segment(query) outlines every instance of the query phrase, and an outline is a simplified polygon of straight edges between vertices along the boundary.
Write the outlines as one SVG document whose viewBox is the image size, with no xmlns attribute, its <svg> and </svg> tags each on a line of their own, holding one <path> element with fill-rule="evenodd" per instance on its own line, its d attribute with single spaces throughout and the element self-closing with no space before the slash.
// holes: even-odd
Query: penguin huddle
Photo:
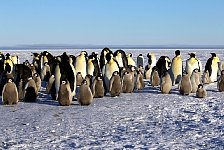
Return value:
<svg viewBox="0 0 224 150">
<path fill-rule="evenodd" d="M 32 53 L 33 58 L 31 63 L 27 60 L 20 65 L 18 57 L 11 57 L 8 52 L 5 56 L 0 52 L 0 63 L 1 79 L 0 84 L 3 104 L 16 104 L 20 101 L 29 102 L 35 102 L 38 98 L 38 93 L 42 90 L 46 89 L 46 93 L 50 95 L 52 99 L 58 101 L 59 105 L 64 106 L 70 106 L 76 98 L 79 105 L 90 105 L 95 98 L 102 98 L 105 96 L 117 97 L 121 95 L 121 93 L 132 93 L 136 91 L 144 90 L 147 84 L 146 83 L 154 88 L 158 88 L 162 94 L 171 94 L 173 86 L 178 85 L 178 90 L 181 95 L 189 95 L 194 92 L 198 98 L 204 98 L 208 95 L 203 85 L 218 81 L 217 82 L 217 88 L 220 92 L 224 91 L 224 71 L 220 65 L 220 61 L 215 53 L 211 53 L 211 56 L 206 63 L 204 71 L 202 74 L 202 62 L 197 58 L 195 53 L 189 53 L 190 58 L 186 60 L 185 70 L 184 67 L 184 62 L 179 50 L 175 50 L 175 55 L 172 60 L 167 56 L 161 56 L 157 61 L 155 54 L 151 53 L 147 54 L 148 61 L 145 61 L 144 54 L 139 54 L 137 57 L 137 64 L 135 61 L 132 53 L 127 54 L 122 50 L 118 50 L 114 52 L 108 48 L 104 48 L 99 55 L 95 52 L 92 52 L 89 56 L 86 51 L 81 51 L 78 56 L 68 55 L 65 51 L 62 55 L 54 56 L 50 53 L 46 51 L 39 53 Z"/>
</svg>

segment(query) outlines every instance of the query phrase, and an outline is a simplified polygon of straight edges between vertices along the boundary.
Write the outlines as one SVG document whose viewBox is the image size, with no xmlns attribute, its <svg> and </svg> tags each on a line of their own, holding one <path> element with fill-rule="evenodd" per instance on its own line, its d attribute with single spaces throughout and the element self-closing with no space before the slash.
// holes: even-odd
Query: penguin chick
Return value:
<svg viewBox="0 0 224 150">
<path fill-rule="evenodd" d="M 24 95 L 25 95 L 24 97 L 24 101 L 27 102 L 35 102 L 37 97 L 37 93 L 38 95 L 37 91 L 36 84 L 34 80 L 31 78 L 33 77 L 29 78 L 25 86 L 25 87 L 24 91 L 25 89 Z"/>
<path fill-rule="evenodd" d="M 201 81 L 200 80 L 200 74 L 198 69 L 194 69 L 192 73 L 190 78 L 191 82 L 192 89 L 191 93 L 195 93 L 197 91 L 198 85 L 199 85 Z"/>
<path fill-rule="evenodd" d="M 137 83 L 136 81 L 137 86 L 136 84 L 137 90 L 142 90 L 145 86 L 144 80 L 143 79 L 143 75 L 141 71 L 137 71 Z"/>
<path fill-rule="evenodd" d="M 80 86 L 83 80 L 83 78 L 81 72 L 78 72 L 76 76 L 76 85 L 79 86 Z"/>
<path fill-rule="evenodd" d="M 109 90 L 110 94 L 112 97 L 119 96 L 121 92 L 121 80 L 119 74 L 119 73 L 120 72 L 117 71 L 113 72 L 113 73 L 109 83 Z"/>
<path fill-rule="evenodd" d="M 71 90 L 69 83 L 66 81 L 62 81 L 62 82 L 59 89 L 58 96 L 57 101 L 58 99 L 59 105 L 63 106 L 67 106 L 71 105 L 72 101 L 72 97 Z"/>
<path fill-rule="evenodd" d="M 185 95 L 189 95 L 191 93 L 192 89 L 190 78 L 188 73 L 186 72 L 184 72 L 181 80 L 179 84 L 179 88 L 180 94 Z"/>
<path fill-rule="evenodd" d="M 99 75 L 97 76 L 96 76 L 93 82 L 92 89 L 92 93 L 94 98 L 102 98 L 103 97 L 105 92 L 103 80 L 103 76 Z"/>
<path fill-rule="evenodd" d="M 153 87 L 161 85 L 160 84 L 160 79 L 158 71 L 156 67 L 153 67 L 151 77 L 151 81 L 150 79 L 151 83 L 151 84 Z"/>
<path fill-rule="evenodd" d="M 172 81 L 170 76 L 168 72 L 165 72 L 165 73 L 162 78 L 161 83 L 160 89 L 163 94 L 169 94 L 172 88 Z"/>
<path fill-rule="evenodd" d="M 219 79 L 218 78 L 217 87 L 219 92 L 223 92 L 224 90 L 224 70 L 222 70 L 221 73 L 221 75 Z"/>
<path fill-rule="evenodd" d="M 125 93 L 132 93 L 134 89 L 134 84 L 133 79 L 134 81 L 133 75 L 127 71 L 124 73 L 124 75 L 122 81 L 122 92 Z"/>
<path fill-rule="evenodd" d="M 78 97 L 77 99 L 80 105 L 90 105 L 92 103 L 93 97 L 92 93 L 88 85 L 87 86 L 87 81 L 85 80 L 83 80 L 79 90 Z"/>
<path fill-rule="evenodd" d="M 36 84 L 37 90 L 38 91 L 40 91 L 41 85 L 41 79 L 38 73 L 34 73 L 33 78 Z"/>
<path fill-rule="evenodd" d="M 2 93 L 2 99 L 3 105 L 10 104 L 8 105 L 17 104 L 18 102 L 18 93 L 17 88 L 11 77 L 10 79 L 8 79 L 7 83 L 4 85 Z"/>
<path fill-rule="evenodd" d="M 207 91 L 204 89 L 202 84 L 199 84 L 197 89 L 196 96 L 198 98 L 203 98 L 207 97 Z"/>
</svg>

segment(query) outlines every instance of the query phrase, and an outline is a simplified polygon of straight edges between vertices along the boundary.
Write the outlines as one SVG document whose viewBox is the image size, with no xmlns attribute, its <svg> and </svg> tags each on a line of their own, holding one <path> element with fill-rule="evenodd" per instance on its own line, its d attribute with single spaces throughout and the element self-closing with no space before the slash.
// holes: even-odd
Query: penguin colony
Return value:
<svg viewBox="0 0 224 150">
<path fill-rule="evenodd" d="M 36 102 L 41 88 L 46 89 L 45 92 L 50 95 L 53 100 L 57 100 L 60 106 L 67 106 L 71 105 L 73 101 L 77 100 L 80 105 L 90 105 L 93 101 L 94 98 L 102 98 L 106 96 L 116 97 L 121 95 L 121 93 L 132 93 L 135 91 L 139 91 L 144 90 L 146 84 L 154 88 L 159 88 L 162 94 L 171 94 L 173 86 L 178 85 L 178 90 L 181 95 L 189 95 L 194 92 L 198 98 L 205 98 L 207 95 L 206 89 L 203 85 L 215 82 L 217 82 L 217 90 L 221 92 L 224 91 L 224 71 L 219 59 L 215 53 L 211 53 L 211 56 L 206 63 L 204 70 L 203 70 L 201 62 L 197 57 L 195 53 L 189 53 L 189 57 L 184 63 L 180 51 L 176 50 L 172 60 L 167 56 L 160 56 L 157 61 L 156 54 L 150 53 L 145 56 L 148 60 L 146 66 L 144 63 L 144 57 L 142 53 L 137 56 L 137 64 L 135 61 L 131 53 L 127 54 L 122 50 L 118 50 L 113 52 L 108 48 L 104 48 L 99 56 L 97 53 L 93 52 L 89 55 L 86 51 L 82 51 L 78 56 L 68 55 L 65 51 L 62 55 L 54 56 L 50 53 L 46 51 L 39 53 L 32 53 L 32 63 L 27 60 L 20 64 L 18 56 L 12 56 L 8 53 L 5 55 L 0 52 L 0 93 L 2 97 L 2 104 L 7 104 L 9 105 L 16 104 L 20 101 L 29 102 Z M 182 65 L 186 62 L 185 69 Z"/>
</svg>

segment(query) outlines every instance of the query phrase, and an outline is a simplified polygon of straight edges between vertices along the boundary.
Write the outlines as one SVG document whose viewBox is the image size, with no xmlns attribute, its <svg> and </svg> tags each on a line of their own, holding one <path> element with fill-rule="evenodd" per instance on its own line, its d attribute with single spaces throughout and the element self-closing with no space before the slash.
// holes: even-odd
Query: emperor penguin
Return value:
<svg viewBox="0 0 224 150">
<path fill-rule="evenodd" d="M 59 103 L 59 105 L 63 106 L 67 106 L 71 105 L 72 101 L 72 96 L 73 98 L 71 90 L 70 85 L 67 80 L 62 80 L 62 82 L 60 86 L 57 99 Z"/>
<path fill-rule="evenodd" d="M 144 78 L 142 72 L 141 71 L 137 71 L 137 75 L 136 86 L 137 90 L 142 90 L 145 86 L 145 84 L 143 78 Z"/>
<path fill-rule="evenodd" d="M 171 61 L 169 57 L 167 56 L 161 56 L 157 62 L 156 61 L 156 66 L 158 70 L 159 76 L 160 77 L 167 71 L 170 69 Z"/>
<path fill-rule="evenodd" d="M 29 66 L 29 67 L 31 71 L 33 76 L 36 72 L 37 74 L 36 68 L 32 62 Z"/>
<path fill-rule="evenodd" d="M 152 70 L 150 82 L 151 82 L 152 87 L 155 87 L 160 85 L 160 79 L 157 67 L 155 65 Z"/>
<path fill-rule="evenodd" d="M 24 89 L 23 91 L 24 87 L 24 83 L 23 79 L 20 79 L 18 86 L 18 99 L 22 101 L 24 98 Z"/>
<path fill-rule="evenodd" d="M 105 92 L 103 80 L 103 76 L 100 74 L 98 75 L 94 78 L 94 79 L 92 87 L 92 93 L 94 98 L 102 98 L 103 97 Z"/>
<path fill-rule="evenodd" d="M 182 58 L 179 50 L 176 50 L 175 53 L 176 56 L 172 59 L 171 66 L 171 72 L 172 76 L 170 77 L 172 77 L 173 85 L 178 84 L 180 82 L 182 75 L 183 70 L 182 67 L 183 69 Z"/>
<path fill-rule="evenodd" d="M 181 80 L 179 84 L 179 88 L 180 94 L 185 95 L 189 95 L 191 93 L 192 89 L 192 87 L 189 75 L 187 72 L 183 72 L 183 75 Z"/>
<path fill-rule="evenodd" d="M 203 84 L 207 84 L 211 83 L 211 80 L 210 79 L 208 70 L 204 71 L 204 72 L 202 76 L 202 82 Z"/>
<path fill-rule="evenodd" d="M 198 69 L 201 74 L 202 69 L 202 65 L 200 60 L 196 58 L 196 57 L 195 53 L 189 53 L 190 57 L 190 58 L 186 60 L 186 64 L 185 71 L 188 73 L 189 77 L 190 77 L 194 69 Z"/>
<path fill-rule="evenodd" d="M 41 80 L 46 81 L 48 81 L 51 75 L 51 70 L 49 65 L 48 62 L 46 62 L 41 70 Z"/>
<path fill-rule="evenodd" d="M 53 87 L 54 89 L 55 76 L 54 75 L 50 75 L 52 76 L 50 77 L 46 87 L 46 90 L 47 94 L 50 94 L 52 90 Z M 53 93 L 53 95 L 54 95 L 54 94 Z"/>
<path fill-rule="evenodd" d="M 40 91 L 41 87 L 41 79 L 38 73 L 35 73 L 33 76 L 33 78 L 36 84 L 37 90 L 38 91 Z"/>
<path fill-rule="evenodd" d="M 134 90 L 134 78 L 132 74 L 127 71 L 126 71 L 123 76 L 122 81 L 122 92 L 125 93 L 132 93 Z"/>
<path fill-rule="evenodd" d="M 224 90 L 224 70 L 221 71 L 221 76 L 219 78 L 217 83 L 217 87 L 219 92 L 223 92 Z"/>
<path fill-rule="evenodd" d="M 145 79 L 150 80 L 151 78 L 152 69 L 155 65 L 156 67 L 156 58 L 155 54 L 151 53 L 149 53 L 147 54 L 148 62 L 148 63 L 145 67 Z"/>
<path fill-rule="evenodd" d="M 9 53 L 7 53 L 4 61 L 4 70 L 6 70 L 6 67 L 7 67 L 8 73 L 12 73 L 14 65 L 13 64 L 12 60 L 11 60 L 11 57 Z M 8 66 L 8 67 L 7 67 Z"/>
<path fill-rule="evenodd" d="M 137 66 L 144 66 L 144 58 L 142 54 L 139 54 L 137 57 Z"/>
<path fill-rule="evenodd" d="M 79 56 L 76 57 L 76 61 L 75 68 L 76 72 L 80 72 L 83 77 L 85 77 L 87 73 L 87 57 L 88 55 L 86 51 L 82 51 Z"/>
<path fill-rule="evenodd" d="M 94 73 L 95 67 L 94 63 L 97 63 L 97 61 L 93 55 L 90 55 L 88 59 L 87 70 L 87 74 L 94 76 Z"/>
<path fill-rule="evenodd" d="M 170 76 L 168 72 L 168 71 L 163 74 L 165 75 L 162 75 L 161 86 L 160 84 L 160 89 L 163 95 L 164 94 L 170 94 L 170 92 L 172 88 L 172 81 Z"/>
<path fill-rule="evenodd" d="M 109 54 L 113 54 L 113 53 L 109 48 L 105 47 L 101 52 L 100 59 L 100 69 L 103 70 L 103 67 L 106 65 L 107 61 L 106 56 L 109 52 Z"/>
<path fill-rule="evenodd" d="M 131 54 L 130 52 L 127 56 L 128 64 L 130 66 L 135 66 L 136 68 L 136 64 L 133 58 L 132 52 Z"/>
<path fill-rule="evenodd" d="M 25 94 L 24 99 L 24 101 L 27 102 L 35 102 L 38 94 L 35 81 L 31 78 L 33 77 L 29 77 L 24 89 L 24 96 Z"/>
<path fill-rule="evenodd" d="M 209 73 L 209 77 L 211 82 L 213 82 L 217 81 L 217 79 L 219 68 L 219 64 L 220 62 L 219 57 L 217 57 L 215 53 L 211 53 L 212 56 L 207 60 L 205 67 L 205 71 L 208 71 Z"/>
<path fill-rule="evenodd" d="M 110 80 L 109 85 L 109 90 L 110 94 L 112 97 L 119 96 L 120 96 L 121 90 L 121 79 L 119 75 L 119 72 L 118 71 L 114 71 Z"/>
<path fill-rule="evenodd" d="M 128 61 L 126 55 L 126 53 L 122 50 L 117 50 L 116 52 L 115 50 L 113 57 L 114 55 L 114 58 L 117 62 L 119 66 L 119 68 L 126 68 L 127 70 L 128 66 Z"/>
<path fill-rule="evenodd" d="M 79 91 L 77 99 L 80 105 L 90 105 L 92 103 L 93 97 L 92 93 L 89 86 L 87 84 L 86 80 L 83 80 L 81 85 Z"/>
<path fill-rule="evenodd" d="M 106 56 L 107 62 L 105 66 L 103 67 L 103 71 L 104 79 L 107 93 L 109 90 L 109 84 L 110 80 L 113 75 L 113 74 L 115 71 L 119 72 L 119 66 L 117 62 L 113 57 L 113 54 L 108 53 Z"/>
<path fill-rule="evenodd" d="M 8 82 L 4 85 L 2 93 L 2 101 L 4 105 L 8 104 L 10 105 L 19 103 L 18 102 L 18 93 L 17 88 L 12 78 L 10 78 L 6 81 Z"/>
<path fill-rule="evenodd" d="M 203 98 L 207 97 L 207 93 L 206 89 L 204 89 L 202 84 L 199 84 L 196 92 L 196 97 L 199 98 Z"/>
<path fill-rule="evenodd" d="M 92 81 L 93 83 L 92 79 L 93 81 L 93 76 L 89 74 L 87 74 L 85 78 L 86 82 L 87 80 L 87 84 L 91 89 L 92 86 Z"/>
<path fill-rule="evenodd" d="M 192 73 L 190 78 L 191 82 L 192 89 L 191 93 L 195 93 L 197 90 L 198 86 L 201 82 L 200 74 L 198 69 L 194 69 Z"/>
<path fill-rule="evenodd" d="M 83 76 L 82 76 L 81 72 L 78 72 L 76 76 L 76 81 L 77 79 L 76 84 L 78 86 L 80 86 L 83 80 Z"/>
<path fill-rule="evenodd" d="M 56 100 L 58 95 L 58 92 L 60 87 L 61 79 L 61 74 L 60 63 L 61 62 L 57 61 L 56 66 L 54 71 L 54 75 L 55 81 L 54 80 L 55 84 L 55 91 L 56 89 L 55 98 L 54 96 L 51 98 Z"/>
<path fill-rule="evenodd" d="M 71 89 L 72 94 L 73 98 L 76 94 L 76 87 L 77 81 L 76 74 L 77 74 L 74 66 L 73 63 L 75 57 L 74 56 L 70 56 L 69 59 L 69 64 L 71 68 L 73 73 L 70 75 L 73 76 L 74 80 L 73 85 L 74 83 L 73 88 L 73 90 Z"/>
</svg>

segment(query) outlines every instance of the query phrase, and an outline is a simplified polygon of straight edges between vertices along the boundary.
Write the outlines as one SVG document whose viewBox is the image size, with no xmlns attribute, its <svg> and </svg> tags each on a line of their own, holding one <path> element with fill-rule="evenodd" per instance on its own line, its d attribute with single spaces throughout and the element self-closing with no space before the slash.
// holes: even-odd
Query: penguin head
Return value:
<svg viewBox="0 0 224 150">
<path fill-rule="evenodd" d="M 45 61 L 44 66 L 48 66 L 48 62 L 46 62 Z"/>
<path fill-rule="evenodd" d="M 112 59 L 113 55 L 114 54 L 108 53 L 106 55 L 106 59 L 108 62 Z"/>
<path fill-rule="evenodd" d="M 196 57 L 195 53 L 187 53 L 189 54 L 191 58 L 195 58 Z"/>
<path fill-rule="evenodd" d="M 198 89 L 202 89 L 203 87 L 202 83 L 201 85 L 200 83 L 198 86 Z"/>
<path fill-rule="evenodd" d="M 88 57 L 88 53 L 85 51 L 81 51 L 80 55 L 85 55 L 83 56 Z"/>
<path fill-rule="evenodd" d="M 175 53 L 176 56 L 179 56 L 180 54 L 180 50 L 176 50 Z"/>
<path fill-rule="evenodd" d="M 139 56 L 144 56 L 141 54 L 139 54 Z"/>
<path fill-rule="evenodd" d="M 125 70 L 124 75 L 129 74 L 129 73 L 130 72 L 126 71 Z"/>
<path fill-rule="evenodd" d="M 119 74 L 119 72 L 118 71 L 114 71 L 113 74 L 113 76 L 115 76 Z"/>
<path fill-rule="evenodd" d="M 87 80 L 84 79 L 82 82 L 82 84 L 88 85 L 87 84 Z"/>
<path fill-rule="evenodd" d="M 132 57 L 132 53 L 130 53 L 129 52 L 128 57 Z"/>
<path fill-rule="evenodd" d="M 212 55 L 212 59 L 214 57 L 216 57 L 216 53 L 210 53 Z"/>
</svg>

